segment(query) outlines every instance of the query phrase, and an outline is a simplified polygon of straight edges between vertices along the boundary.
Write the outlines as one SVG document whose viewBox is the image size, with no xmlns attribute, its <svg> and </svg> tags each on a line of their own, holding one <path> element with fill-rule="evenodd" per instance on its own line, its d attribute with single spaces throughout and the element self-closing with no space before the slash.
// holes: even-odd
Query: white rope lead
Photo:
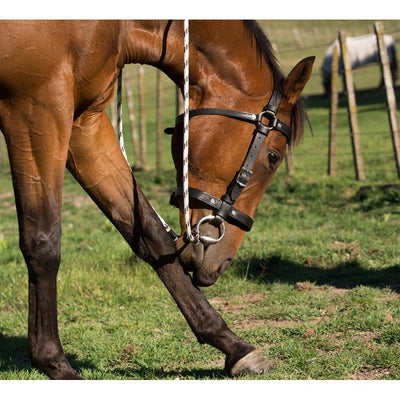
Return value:
<svg viewBox="0 0 400 400">
<path fill-rule="evenodd" d="M 119 145 L 122 152 L 130 168 L 130 166 L 124 145 L 123 131 L 122 116 L 122 68 L 118 76 L 117 85 L 117 132 Z M 178 237 L 172 229 L 158 213 L 150 203 L 150 205 L 156 214 L 163 225 L 165 230 L 170 234 L 172 238 L 176 241 Z"/>
<path fill-rule="evenodd" d="M 124 144 L 123 132 L 122 113 L 122 68 L 118 76 L 117 85 L 117 130 L 119 145 L 122 152 L 129 166 L 129 163 L 126 152 Z"/>
<path fill-rule="evenodd" d="M 184 126 L 183 149 L 183 204 L 185 226 L 187 239 L 191 242 L 196 242 L 196 240 L 192 233 L 190 221 L 189 202 L 189 198 L 188 165 L 189 141 L 189 22 L 186 18 L 184 21 Z"/>
</svg>

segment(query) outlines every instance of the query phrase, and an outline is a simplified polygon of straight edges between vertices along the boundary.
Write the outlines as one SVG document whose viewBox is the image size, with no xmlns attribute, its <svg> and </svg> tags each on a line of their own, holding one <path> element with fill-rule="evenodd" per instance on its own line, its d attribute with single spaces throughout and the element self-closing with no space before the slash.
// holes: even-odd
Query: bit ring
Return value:
<svg viewBox="0 0 400 400">
<path fill-rule="evenodd" d="M 200 226 L 205 223 L 211 223 L 214 219 L 218 218 L 214 215 L 209 215 L 204 217 L 199 220 L 196 226 L 196 233 L 197 239 L 201 242 L 206 245 L 215 244 L 222 240 L 225 234 L 226 229 L 225 226 L 224 222 L 218 225 L 219 231 L 220 236 L 218 238 L 214 238 L 206 235 L 200 235 Z"/>
</svg>

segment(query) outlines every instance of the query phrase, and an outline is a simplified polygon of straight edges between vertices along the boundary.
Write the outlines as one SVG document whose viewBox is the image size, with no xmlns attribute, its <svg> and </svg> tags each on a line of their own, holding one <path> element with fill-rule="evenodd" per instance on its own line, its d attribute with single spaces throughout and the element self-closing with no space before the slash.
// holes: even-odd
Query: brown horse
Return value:
<svg viewBox="0 0 400 400">
<path fill-rule="evenodd" d="M 161 69 L 179 86 L 183 85 L 183 21 L 65 21 L 0 21 L 0 127 L 7 141 L 17 208 L 21 250 L 27 264 L 29 279 L 29 354 L 33 364 L 53 379 L 80 379 L 65 357 L 58 335 L 56 281 L 60 262 L 61 206 L 64 169 L 68 169 L 119 231 L 135 252 L 153 267 L 173 297 L 200 343 L 212 344 L 226 355 L 225 367 L 228 374 L 259 373 L 269 369 L 271 364 L 249 344 L 235 335 L 207 301 L 197 286 L 212 284 L 231 263 L 263 193 L 283 158 L 287 141 L 296 142 L 302 134 L 303 112 L 298 100 L 311 73 L 313 57 L 301 61 L 285 80 L 272 53 L 270 44 L 255 22 L 229 21 L 190 21 L 190 108 L 199 111 L 190 121 L 189 180 L 193 189 L 206 192 L 215 200 L 226 194 L 211 220 L 198 228 L 200 237 L 219 237 L 222 223 L 226 229 L 225 237 L 214 245 L 202 239 L 196 244 L 187 242 L 183 236 L 174 242 L 142 193 L 118 146 L 115 134 L 104 110 L 113 95 L 115 81 L 125 63 L 146 63 Z M 191 201 L 191 220 L 194 226 L 213 209 L 197 195 Z M 172 152 L 178 174 L 177 182 L 181 184 L 181 128 L 178 120 L 172 140 Z M 235 179 L 250 146 L 252 174 Z M 242 114 L 218 115 L 219 106 L 227 110 L 245 110 Z M 253 139 L 261 134 L 263 139 L 257 147 Z M 175 202 L 179 206 L 182 200 L 176 193 Z M 238 220 L 231 216 L 237 212 L 242 216 Z M 252 114 L 257 121 L 250 125 Z"/>
</svg>

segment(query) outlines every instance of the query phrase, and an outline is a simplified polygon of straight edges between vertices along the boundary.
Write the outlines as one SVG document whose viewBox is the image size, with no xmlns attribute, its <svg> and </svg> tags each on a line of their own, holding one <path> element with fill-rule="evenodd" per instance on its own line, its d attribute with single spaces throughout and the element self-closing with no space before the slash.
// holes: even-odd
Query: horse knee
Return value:
<svg viewBox="0 0 400 400">
<path fill-rule="evenodd" d="M 207 315 L 204 315 L 204 318 L 200 318 L 198 325 L 196 326 L 195 335 L 200 345 L 205 343 L 213 345 L 215 341 L 225 336 L 225 335 L 228 330 L 228 328 L 224 320 L 217 315 L 213 313 L 207 313 Z"/>
<path fill-rule="evenodd" d="M 30 272 L 36 274 L 46 273 L 50 271 L 57 272 L 59 267 L 61 256 L 61 252 L 60 239 L 61 233 L 59 229 L 54 229 L 47 231 L 42 230 L 24 231 L 20 236 L 20 248 L 27 264 Z"/>
</svg>

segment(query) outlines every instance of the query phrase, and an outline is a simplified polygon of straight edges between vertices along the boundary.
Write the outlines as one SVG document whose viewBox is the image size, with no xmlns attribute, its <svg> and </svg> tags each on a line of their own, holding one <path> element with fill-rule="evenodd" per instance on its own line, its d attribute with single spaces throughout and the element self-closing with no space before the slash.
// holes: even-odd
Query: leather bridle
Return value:
<svg viewBox="0 0 400 400">
<path fill-rule="evenodd" d="M 212 215 L 204 217 L 197 223 L 196 232 L 197 241 L 202 242 L 207 245 L 216 243 L 221 240 L 224 235 L 225 231 L 224 221 L 236 226 L 245 231 L 250 231 L 253 223 L 253 219 L 241 211 L 233 207 L 234 204 L 242 192 L 247 186 L 252 174 L 252 169 L 263 142 L 271 130 L 277 130 L 286 137 L 288 143 L 290 143 L 291 135 L 291 131 L 290 127 L 277 118 L 277 112 L 281 98 L 281 96 L 278 91 L 274 90 L 269 101 L 260 114 L 226 109 L 214 108 L 202 108 L 189 111 L 189 118 L 207 115 L 217 115 L 244 121 L 255 125 L 255 129 L 253 133 L 253 138 L 248 150 L 246 157 L 228 188 L 226 193 L 220 199 L 199 189 L 189 188 L 189 197 L 195 199 L 202 204 L 213 210 Z M 220 235 L 217 239 L 200 235 L 200 226 L 204 223 L 211 223 L 215 226 L 220 227 Z M 176 191 L 172 193 L 170 200 L 170 204 L 176 207 L 178 206 L 178 198 L 182 196 L 182 187 L 178 187 Z M 182 124 L 184 116 L 181 114 L 176 119 L 176 126 Z M 175 128 L 166 128 L 165 133 L 172 134 L 175 130 Z"/>
</svg>

